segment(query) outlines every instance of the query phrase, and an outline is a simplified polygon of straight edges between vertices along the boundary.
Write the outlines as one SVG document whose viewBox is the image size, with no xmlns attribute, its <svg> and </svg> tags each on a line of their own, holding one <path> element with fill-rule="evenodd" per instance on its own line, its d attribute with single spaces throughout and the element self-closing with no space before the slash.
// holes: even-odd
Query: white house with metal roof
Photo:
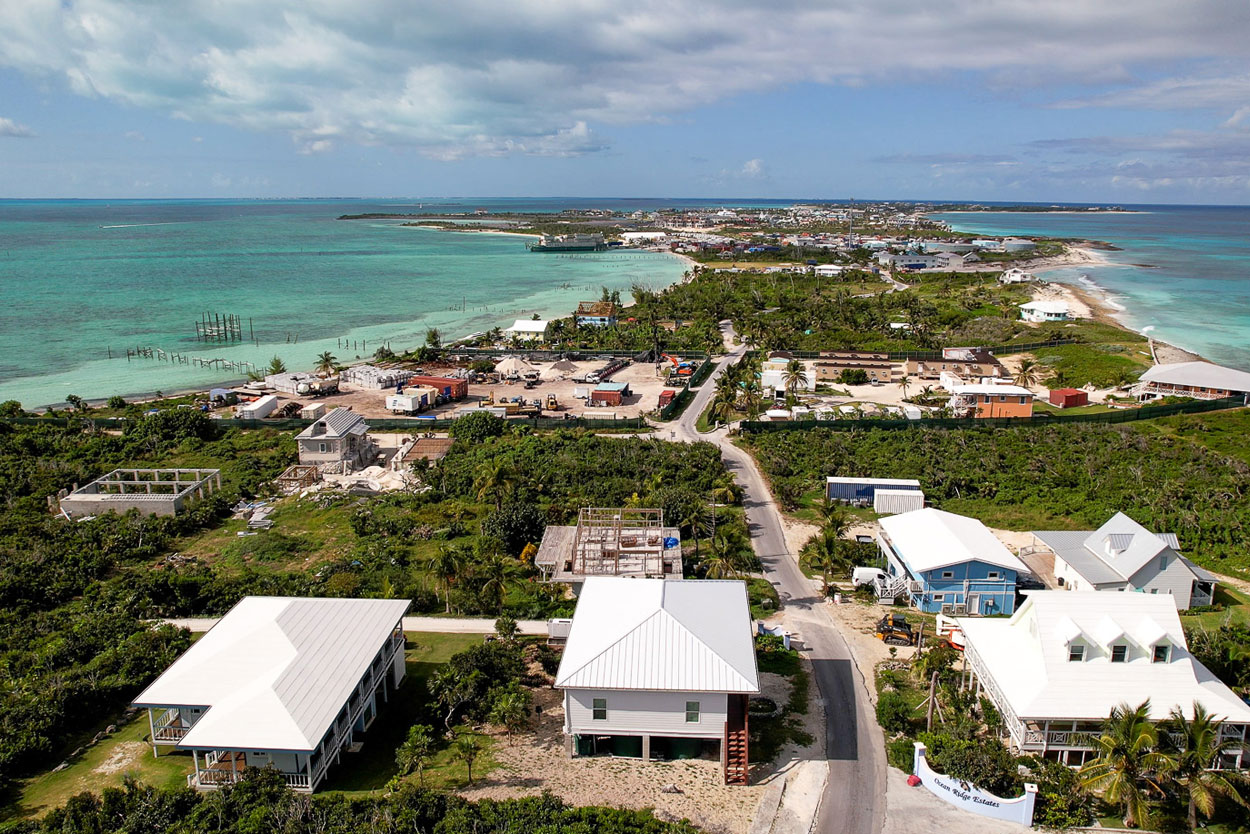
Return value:
<svg viewBox="0 0 1250 834">
<path fill-rule="evenodd" d="M 728 784 L 747 783 L 747 704 L 749 695 L 760 692 L 746 585 L 741 581 L 673 580 L 591 576 L 584 583 L 555 683 L 564 694 L 566 744 L 570 754 L 589 755 L 606 752 L 650 759 L 719 755 Z"/>
<path fill-rule="evenodd" d="M 1179 610 L 1211 604 L 1218 578 L 1181 555 L 1175 534 L 1151 532 L 1122 512 L 1116 514 L 1096 531 L 1033 531 L 1034 545 L 1022 549 L 1022 555 L 1051 554 L 1054 560 L 1053 574 L 1057 588 L 1069 590 L 1134 591 L 1149 594 L 1165 594 L 1173 596 Z"/>
<path fill-rule="evenodd" d="M 368 427 L 362 416 L 345 407 L 336 407 L 323 417 L 316 420 L 296 436 L 300 464 L 320 466 L 334 465 L 356 467 L 367 465 L 372 461 L 374 453 L 373 445 L 368 436 Z"/>
<path fill-rule="evenodd" d="M 1000 542 L 979 520 L 931 508 L 925 508 L 882 518 L 878 544 L 888 575 L 877 581 L 878 598 L 883 601 L 893 601 L 899 597 L 906 597 L 911 605 L 930 613 L 965 614 L 1011 614 L 1015 609 L 1016 584 L 1019 576 L 1028 573 L 1027 567 Z"/>
<path fill-rule="evenodd" d="M 134 700 L 132 706 L 148 709 L 153 751 L 165 746 L 193 752 L 196 773 L 188 776 L 189 787 L 213 789 L 236 782 L 247 767 L 275 767 L 294 791 L 313 792 L 344 751 L 351 751 L 405 675 L 402 622 L 411 602 L 406 600 L 246 597 Z"/>
<path fill-rule="evenodd" d="M 1001 714 L 1011 746 L 1022 755 L 1039 755 L 1077 767 L 1094 756 L 1092 741 L 1113 709 L 1122 703 L 1134 707 L 1149 698 L 1151 721 L 1163 721 L 1175 706 L 1192 718 L 1194 702 L 1222 721 L 1222 736 L 1241 742 L 1234 755 L 1213 764 L 1217 767 L 1241 769 L 1250 759 L 1246 746 L 1250 707 L 1189 653 L 1174 598 L 1166 595 L 1049 591 L 1031 591 L 1011 619 L 959 619 L 965 642 L 965 685 L 989 697 Z"/>
<path fill-rule="evenodd" d="M 1217 399 L 1250 394 L 1250 373 L 1201 361 L 1186 362 L 1155 365 L 1143 373 L 1132 392 L 1140 399 L 1150 399 L 1168 396 L 1180 396 L 1201 399 Z"/>
</svg>

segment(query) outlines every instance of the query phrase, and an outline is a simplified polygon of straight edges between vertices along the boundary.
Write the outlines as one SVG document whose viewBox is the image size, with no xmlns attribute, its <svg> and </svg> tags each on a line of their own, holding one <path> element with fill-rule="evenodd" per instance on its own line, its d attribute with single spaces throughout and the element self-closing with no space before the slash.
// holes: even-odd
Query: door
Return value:
<svg viewBox="0 0 1250 834">
<path fill-rule="evenodd" d="M 969 593 L 967 597 L 967 611 L 971 614 L 981 614 L 981 593 Z"/>
</svg>

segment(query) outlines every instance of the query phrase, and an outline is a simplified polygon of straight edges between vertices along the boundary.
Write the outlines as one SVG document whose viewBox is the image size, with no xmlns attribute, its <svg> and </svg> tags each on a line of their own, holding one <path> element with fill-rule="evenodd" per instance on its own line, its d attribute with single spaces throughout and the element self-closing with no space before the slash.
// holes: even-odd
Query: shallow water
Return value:
<svg viewBox="0 0 1250 834">
<path fill-rule="evenodd" d="M 512 323 L 516 319 L 568 315 L 580 300 L 597 299 L 603 286 L 627 294 L 635 283 L 657 288 L 678 281 L 686 268 L 682 260 L 665 254 L 635 251 L 572 254 L 528 253 L 520 235 L 458 233 L 401 226 L 401 221 L 338 221 L 344 213 L 458 211 L 466 206 L 328 201 L 17 201 L 0 203 L 0 400 L 17 399 L 27 407 L 60 402 L 69 394 L 92 398 L 195 387 L 241 375 L 236 372 L 144 359 L 126 360 L 125 350 L 141 347 L 265 366 L 275 354 L 291 369 L 308 369 L 323 350 L 344 361 L 368 355 L 386 341 L 396 350 L 422 343 L 426 328 L 439 327 L 445 339 Z M 212 344 L 197 341 L 195 326 L 205 312 L 241 316 L 244 343 Z"/>
</svg>

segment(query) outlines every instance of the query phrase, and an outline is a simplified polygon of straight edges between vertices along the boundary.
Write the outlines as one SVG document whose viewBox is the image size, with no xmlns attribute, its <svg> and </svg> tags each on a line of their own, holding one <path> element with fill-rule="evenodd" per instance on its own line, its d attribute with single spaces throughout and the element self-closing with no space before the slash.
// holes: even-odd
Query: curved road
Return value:
<svg viewBox="0 0 1250 834">
<path fill-rule="evenodd" d="M 741 344 L 724 357 L 681 417 L 674 423 L 662 424 L 656 435 L 680 442 L 711 441 L 720 447 L 726 466 L 743 489 L 746 514 L 753 547 L 763 564 L 766 577 L 776 586 L 787 615 L 787 627 L 800 638 L 807 651 L 826 712 L 826 755 L 829 771 L 817 818 L 812 821 L 812 831 L 852 834 L 877 834 L 882 830 L 887 773 L 883 736 L 876 722 L 866 683 L 855 667 L 849 648 L 825 610 L 812 581 L 803 575 L 786 546 L 780 513 L 752 457 L 729 441 L 724 430 L 704 435 L 695 430 L 695 423 L 715 392 L 715 382 L 726 367 L 739 361 L 747 350 Z M 734 334 L 730 322 L 721 322 L 728 343 Z"/>
</svg>

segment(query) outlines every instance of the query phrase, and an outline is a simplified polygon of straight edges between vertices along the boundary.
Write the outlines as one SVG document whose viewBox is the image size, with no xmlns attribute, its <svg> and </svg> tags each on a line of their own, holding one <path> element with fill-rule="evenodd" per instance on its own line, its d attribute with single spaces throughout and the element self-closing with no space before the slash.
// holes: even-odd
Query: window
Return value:
<svg viewBox="0 0 1250 834">
<path fill-rule="evenodd" d="M 999 572 L 995 571 L 987 572 L 987 579 L 992 580 L 999 580 L 1001 577 Z"/>
<path fill-rule="evenodd" d="M 685 721 L 688 723 L 698 723 L 700 719 L 700 702 L 696 701 L 687 701 L 685 704 Z"/>
<path fill-rule="evenodd" d="M 1069 645 L 1069 662 L 1081 662 L 1084 658 L 1085 646 L 1078 644 Z"/>
<path fill-rule="evenodd" d="M 932 595 L 932 600 L 935 602 L 941 602 L 945 599 L 945 595 L 942 593 L 936 593 Z"/>
<path fill-rule="evenodd" d="M 941 578 L 945 579 L 949 579 L 954 577 L 953 571 L 942 571 Z"/>
<path fill-rule="evenodd" d="M 1170 646 L 1166 644 L 1159 644 L 1155 646 L 1154 645 L 1152 661 L 1156 663 L 1163 663 L 1168 662 L 1170 654 Z"/>
<path fill-rule="evenodd" d="M 1122 663 L 1127 661 L 1127 646 L 1122 644 L 1120 645 L 1112 645 L 1111 662 L 1116 663 Z"/>
<path fill-rule="evenodd" d="M 318 450 L 321 453 L 326 453 L 328 450 L 327 444 L 323 442 L 318 444 L 319 447 Z"/>
<path fill-rule="evenodd" d="M 1159 569 L 1161 572 L 1166 570 L 1168 566 L 1168 554 L 1161 554 L 1159 558 Z"/>
<path fill-rule="evenodd" d="M 592 701 L 592 720 L 607 720 L 607 704 L 606 699 L 600 698 L 594 698 Z"/>
<path fill-rule="evenodd" d="M 1152 589 L 1151 589 L 1150 593 L 1153 594 L 1157 595 L 1158 593 L 1158 589 L 1156 588 Z"/>
</svg>

